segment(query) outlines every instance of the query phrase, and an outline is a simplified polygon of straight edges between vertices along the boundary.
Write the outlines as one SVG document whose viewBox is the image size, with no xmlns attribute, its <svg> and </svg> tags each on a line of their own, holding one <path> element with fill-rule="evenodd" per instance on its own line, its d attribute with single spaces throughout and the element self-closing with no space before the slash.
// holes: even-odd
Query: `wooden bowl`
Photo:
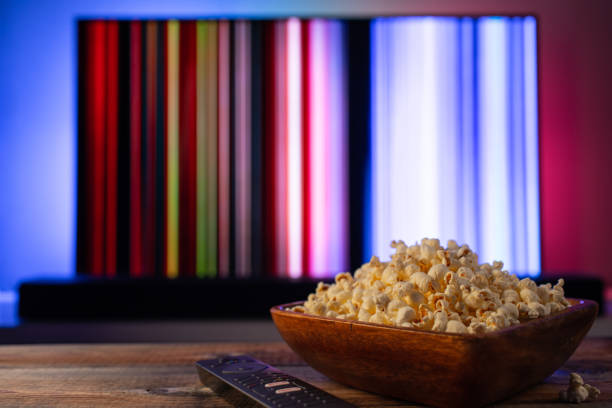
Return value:
<svg viewBox="0 0 612 408">
<path fill-rule="evenodd" d="M 528 321 L 512 327 L 480 335 L 452 334 L 321 317 L 286 310 L 304 302 L 296 302 L 271 308 L 272 318 L 281 335 L 291 348 L 315 369 L 337 382 L 370 392 L 438 407 L 477 407 L 506 398 L 545 379 L 568 360 L 590 328 L 597 314 L 598 304 L 589 300 L 570 299 L 571 307 L 547 317 Z"/>
</svg>

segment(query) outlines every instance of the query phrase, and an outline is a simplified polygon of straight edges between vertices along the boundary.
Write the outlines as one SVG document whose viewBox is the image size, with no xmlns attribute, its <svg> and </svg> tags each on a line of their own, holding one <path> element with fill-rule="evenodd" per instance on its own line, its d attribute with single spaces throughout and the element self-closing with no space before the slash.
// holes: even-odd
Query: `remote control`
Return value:
<svg viewBox="0 0 612 408">
<path fill-rule="evenodd" d="M 322 407 L 337 408 L 354 407 L 354 406 L 316 387 L 253 358 L 246 355 L 229 356 L 206 360 L 197 361 L 196 365 L 201 382 L 236 406 L 245 407 L 262 406 L 270 408 L 285 407 L 289 408 L 298 407 Z"/>
</svg>

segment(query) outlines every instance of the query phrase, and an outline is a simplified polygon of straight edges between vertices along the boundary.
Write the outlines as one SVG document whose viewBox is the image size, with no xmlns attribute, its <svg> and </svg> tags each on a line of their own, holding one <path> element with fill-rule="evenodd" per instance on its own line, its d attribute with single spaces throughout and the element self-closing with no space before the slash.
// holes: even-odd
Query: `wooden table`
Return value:
<svg viewBox="0 0 612 408">
<path fill-rule="evenodd" d="M 358 406 L 367 407 L 392 407 L 415 406 L 401 401 L 385 398 L 343 386 L 332 381 L 310 368 L 283 343 L 206 343 L 202 344 L 164 344 L 54 345 L 0 346 L 0 406 L 40 407 L 51 406 L 74 407 L 231 407 L 228 403 L 205 386 L 200 384 L 193 364 L 196 360 L 222 353 L 246 353 L 280 368 Z M 612 406 L 612 339 L 586 339 L 568 362 L 544 382 L 498 405 L 505 407 L 513 406 L 530 407 L 559 407 L 564 405 L 557 402 L 557 395 L 567 382 L 569 372 L 578 371 L 587 382 L 600 388 L 602 393 L 600 402 L 586 404 L 586 408 Z"/>
</svg>

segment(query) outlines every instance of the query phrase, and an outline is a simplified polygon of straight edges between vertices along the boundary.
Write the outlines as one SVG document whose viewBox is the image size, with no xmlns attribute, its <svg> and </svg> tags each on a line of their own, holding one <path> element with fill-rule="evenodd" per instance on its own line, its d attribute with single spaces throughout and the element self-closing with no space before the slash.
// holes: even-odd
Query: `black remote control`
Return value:
<svg viewBox="0 0 612 408">
<path fill-rule="evenodd" d="M 282 372 L 277 369 L 246 355 L 233 356 L 229 355 L 213 359 L 197 361 L 196 365 L 201 382 L 236 406 L 245 407 L 262 406 L 270 408 L 285 407 L 317 407 L 342 408 L 354 406 L 308 383 Z"/>
</svg>

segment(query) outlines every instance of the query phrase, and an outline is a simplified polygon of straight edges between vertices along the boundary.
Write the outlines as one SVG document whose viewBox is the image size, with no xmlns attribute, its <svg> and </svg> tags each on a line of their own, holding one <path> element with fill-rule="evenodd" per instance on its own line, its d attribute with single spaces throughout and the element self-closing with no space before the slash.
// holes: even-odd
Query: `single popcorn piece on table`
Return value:
<svg viewBox="0 0 612 408">
<path fill-rule="evenodd" d="M 419 243 L 409 246 L 402 241 L 392 241 L 391 246 L 396 251 L 386 263 L 376 256 L 356 270 L 353 275 L 347 272 L 338 274 L 333 285 L 319 282 L 314 293 L 310 294 L 306 302 L 290 310 L 301 313 L 402 327 L 409 327 L 451 333 L 481 334 L 518 324 L 522 320 L 540 318 L 567 308 L 570 303 L 564 298 L 563 279 L 553 286 L 549 284 L 538 285 L 529 278 L 520 279 L 504 270 L 502 262 L 479 263 L 478 255 L 466 245 L 460 245 L 455 241 L 449 240 L 446 248 L 442 247 L 439 240 L 425 238 Z"/>
</svg>

